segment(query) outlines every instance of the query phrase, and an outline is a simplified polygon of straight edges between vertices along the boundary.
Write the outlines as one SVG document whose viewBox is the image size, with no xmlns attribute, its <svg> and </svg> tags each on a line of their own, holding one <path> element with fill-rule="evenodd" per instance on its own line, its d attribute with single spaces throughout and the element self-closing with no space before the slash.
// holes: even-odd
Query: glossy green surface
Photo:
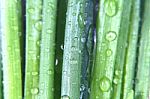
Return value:
<svg viewBox="0 0 150 99">
<path fill-rule="evenodd" d="M 149 0 L 145 0 L 144 13 L 143 21 L 142 26 L 141 36 L 140 40 L 139 53 L 138 61 L 138 65 L 137 69 L 138 68 L 136 76 L 135 89 L 135 98 L 138 99 L 148 99 L 149 95 L 148 97 L 149 84 L 150 70 L 149 71 L 150 67 L 150 38 L 149 40 L 150 36 L 150 24 L 149 20 L 150 14 L 150 9 L 149 11 L 150 7 L 150 2 Z"/>
<path fill-rule="evenodd" d="M 2 57 L 3 75 L 3 83 L 4 87 L 3 88 L 4 98 L 7 99 L 22 99 L 22 85 L 21 62 L 21 57 L 20 46 L 20 42 L 22 30 L 22 25 L 21 20 L 22 22 L 21 16 L 22 12 L 21 11 L 21 0 L 13 1 L 15 0 L 4 0 L 6 1 L 0 0 L 0 13 L 1 35 L 1 41 Z"/>
<path fill-rule="evenodd" d="M 127 47 L 126 56 L 124 68 L 123 79 L 123 99 L 131 99 L 133 98 L 134 99 L 134 92 L 133 88 L 134 84 L 133 86 L 135 74 L 136 59 L 137 55 L 136 51 L 137 53 L 137 45 L 139 30 L 140 13 L 140 0 L 133 0 L 133 4 L 130 18 L 131 18 L 129 30 L 128 41 L 127 40 L 128 45 Z M 128 98 L 128 97 L 132 97 L 132 98 Z"/>
<path fill-rule="evenodd" d="M 121 0 L 101 0 L 101 1 L 99 5 L 99 10 L 97 20 L 97 35 L 96 52 L 95 63 L 92 75 L 91 92 L 90 99 L 111 99 L 109 98 L 116 99 L 120 99 L 121 91 L 121 86 L 122 74 L 124 62 L 126 45 L 128 32 L 129 22 L 130 12 L 132 1 L 132 0 L 125 1 Z"/>
<path fill-rule="evenodd" d="M 57 4 L 57 0 L 43 0 L 43 8 L 42 17 L 43 15 L 42 22 L 42 28 L 41 41 L 40 59 L 40 67 L 39 84 L 39 95 L 38 99 L 54 99 L 54 72 L 55 60 L 54 62 L 55 54 L 55 44 L 56 26 L 56 20 Z"/>
<path fill-rule="evenodd" d="M 38 95 L 39 91 L 39 74 L 40 52 L 40 46 L 41 40 L 40 42 L 42 30 L 42 0 L 36 0 L 36 3 L 35 0 L 26 0 L 26 51 L 26 58 L 25 65 L 26 63 L 25 80 L 25 99 L 36 99 Z"/>
<path fill-rule="evenodd" d="M 68 0 L 68 4 L 66 16 L 66 21 L 65 34 L 64 51 L 63 61 L 62 78 L 62 86 L 61 93 L 62 99 L 78 99 L 80 96 L 80 82 L 82 59 L 82 50 L 83 52 L 82 44 L 84 44 L 86 40 L 86 38 L 82 35 L 84 31 L 85 23 L 84 17 L 85 13 L 84 14 L 85 6 L 85 1 L 87 0 Z"/>
</svg>

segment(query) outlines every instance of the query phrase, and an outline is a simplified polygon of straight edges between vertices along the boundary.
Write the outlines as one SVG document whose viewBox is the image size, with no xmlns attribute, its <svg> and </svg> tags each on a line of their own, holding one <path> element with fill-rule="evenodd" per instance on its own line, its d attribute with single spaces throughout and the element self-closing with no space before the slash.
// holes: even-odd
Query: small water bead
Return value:
<svg viewBox="0 0 150 99">
<path fill-rule="evenodd" d="M 86 87 L 85 86 L 83 83 L 80 87 L 80 91 L 84 91 Z"/>
<path fill-rule="evenodd" d="M 19 52 L 21 50 L 19 48 L 15 48 L 15 52 Z"/>
<path fill-rule="evenodd" d="M 106 15 L 110 16 L 111 17 L 115 15 L 116 15 L 117 11 L 117 4 L 116 0 L 105 0 L 104 5 Z"/>
<path fill-rule="evenodd" d="M 62 43 L 60 47 L 62 51 L 63 49 L 64 51 L 64 45 Z"/>
<path fill-rule="evenodd" d="M 85 24 L 84 19 L 82 14 L 79 14 L 78 17 L 78 21 L 80 29 L 81 28 L 83 28 Z"/>
<path fill-rule="evenodd" d="M 113 55 L 112 54 L 112 50 L 111 49 L 107 49 L 106 51 L 106 55 L 109 56 Z"/>
<path fill-rule="evenodd" d="M 99 96 L 96 96 L 96 99 L 99 99 Z"/>
<path fill-rule="evenodd" d="M 71 59 L 70 64 L 78 64 L 78 61 L 76 60 L 72 60 Z"/>
<path fill-rule="evenodd" d="M 120 81 L 121 80 L 117 77 L 116 76 L 113 80 L 113 83 L 117 85 Z"/>
<path fill-rule="evenodd" d="M 109 31 L 106 35 L 106 40 L 110 41 L 114 41 L 116 38 L 117 37 L 116 32 L 112 31 Z"/>
<path fill-rule="evenodd" d="M 34 71 L 36 72 L 32 72 L 33 77 L 34 76 L 38 75 L 38 72 Z"/>
<path fill-rule="evenodd" d="M 38 21 L 34 23 L 36 24 L 34 25 L 36 29 L 36 30 L 41 31 L 42 29 L 42 21 Z"/>
<path fill-rule="evenodd" d="M 54 92 L 54 88 L 50 89 Z"/>
<path fill-rule="evenodd" d="M 55 64 L 57 67 L 58 63 L 58 59 L 55 60 Z"/>
<path fill-rule="evenodd" d="M 49 69 L 51 70 L 48 70 L 47 72 L 49 75 L 53 74 L 53 70 Z"/>
<path fill-rule="evenodd" d="M 106 92 L 110 90 L 111 84 L 109 78 L 105 77 L 103 77 L 100 81 L 100 89 L 104 92 Z"/>
<path fill-rule="evenodd" d="M 54 32 L 50 29 L 47 29 L 47 33 L 50 34 Z"/>
<path fill-rule="evenodd" d="M 30 8 L 26 11 L 29 13 L 33 13 L 34 12 L 34 8 Z"/>
<path fill-rule="evenodd" d="M 71 98 L 67 95 L 64 95 L 60 98 L 63 99 L 69 99 Z"/>
<path fill-rule="evenodd" d="M 39 90 L 38 88 L 33 88 L 32 90 L 31 88 L 31 93 L 34 94 L 38 94 Z"/>
<path fill-rule="evenodd" d="M 81 40 L 82 43 L 85 43 L 86 42 L 86 38 L 84 37 L 82 37 Z"/>
<path fill-rule="evenodd" d="M 35 52 L 33 50 L 29 50 L 28 52 L 29 54 L 33 54 Z"/>
<path fill-rule="evenodd" d="M 37 46 L 39 46 L 40 45 L 40 41 L 39 40 L 36 42 Z"/>
<path fill-rule="evenodd" d="M 120 76 L 122 72 L 119 70 L 115 70 L 115 74 L 116 76 Z"/>
<path fill-rule="evenodd" d="M 49 48 L 47 48 L 46 47 L 45 52 L 50 52 Z"/>
</svg>

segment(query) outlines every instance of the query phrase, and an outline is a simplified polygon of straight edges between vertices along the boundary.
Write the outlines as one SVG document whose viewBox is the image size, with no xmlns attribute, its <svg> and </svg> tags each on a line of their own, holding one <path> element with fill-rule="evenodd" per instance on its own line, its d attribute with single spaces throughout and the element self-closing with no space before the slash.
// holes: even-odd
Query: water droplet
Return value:
<svg viewBox="0 0 150 99">
<path fill-rule="evenodd" d="M 39 46 L 40 45 L 40 41 L 39 40 L 36 42 L 37 46 Z"/>
<path fill-rule="evenodd" d="M 64 46 L 65 45 L 61 44 L 61 49 L 64 50 Z"/>
<path fill-rule="evenodd" d="M 84 19 L 82 14 L 79 14 L 78 17 L 78 21 L 80 28 L 83 28 L 85 24 Z"/>
<path fill-rule="evenodd" d="M 50 29 L 47 29 L 47 33 L 50 34 L 54 32 Z"/>
<path fill-rule="evenodd" d="M 81 42 L 84 43 L 86 42 L 86 38 L 84 36 L 82 39 L 81 37 Z"/>
<path fill-rule="evenodd" d="M 116 32 L 112 31 L 109 31 L 106 35 L 106 40 L 110 41 L 114 41 L 116 38 L 117 37 Z"/>
<path fill-rule="evenodd" d="M 115 74 L 116 76 L 120 76 L 122 72 L 119 70 L 115 70 Z"/>
<path fill-rule="evenodd" d="M 99 96 L 96 96 L 96 99 L 99 99 Z"/>
<path fill-rule="evenodd" d="M 34 8 L 30 8 L 27 10 L 29 13 L 33 13 L 34 12 Z"/>
<path fill-rule="evenodd" d="M 106 51 L 106 55 L 109 56 L 113 55 L 112 54 L 112 50 L 111 49 L 107 49 Z"/>
<path fill-rule="evenodd" d="M 64 95 L 60 98 L 63 99 L 69 99 L 71 98 L 67 95 Z"/>
<path fill-rule="evenodd" d="M 49 69 L 51 70 L 48 70 L 47 72 L 49 75 L 53 74 L 53 70 Z"/>
<path fill-rule="evenodd" d="M 121 80 L 117 77 L 114 77 L 113 82 L 113 83 L 117 85 L 120 81 Z"/>
<path fill-rule="evenodd" d="M 116 15 L 117 11 L 117 4 L 115 0 L 105 0 L 104 4 L 105 8 L 105 11 L 106 15 L 110 16 L 111 17 L 115 15 Z"/>
<path fill-rule="evenodd" d="M 57 67 L 58 63 L 58 59 L 55 60 L 55 64 Z"/>
<path fill-rule="evenodd" d="M 30 51 L 27 53 L 32 54 L 35 52 L 33 50 L 28 50 Z"/>
<path fill-rule="evenodd" d="M 33 88 L 32 90 L 31 88 L 31 93 L 34 94 L 38 94 L 39 91 L 38 88 Z"/>
<path fill-rule="evenodd" d="M 39 31 L 43 30 L 42 29 L 42 21 L 37 21 L 35 24 L 35 28 Z"/>
<path fill-rule="evenodd" d="M 91 89 L 89 87 L 88 89 L 88 93 L 91 93 Z"/>
<path fill-rule="evenodd" d="M 45 52 L 49 52 L 49 49 L 47 48 L 46 47 Z"/>
<path fill-rule="evenodd" d="M 54 91 L 54 88 L 50 89 L 53 91 Z"/>
<path fill-rule="evenodd" d="M 78 64 L 78 61 L 76 60 L 72 60 L 71 59 L 70 64 Z"/>
<path fill-rule="evenodd" d="M 110 91 L 109 90 L 111 86 L 111 84 L 109 78 L 105 77 L 103 77 L 100 81 L 100 89 L 104 92 Z"/>
<path fill-rule="evenodd" d="M 19 48 L 15 48 L 15 52 L 19 52 L 21 50 Z"/>
<path fill-rule="evenodd" d="M 86 87 L 85 86 L 84 84 L 81 84 L 80 89 L 80 91 L 84 91 Z"/>
<path fill-rule="evenodd" d="M 34 76 L 38 75 L 38 72 L 34 71 L 36 72 L 32 72 L 33 77 Z"/>
</svg>

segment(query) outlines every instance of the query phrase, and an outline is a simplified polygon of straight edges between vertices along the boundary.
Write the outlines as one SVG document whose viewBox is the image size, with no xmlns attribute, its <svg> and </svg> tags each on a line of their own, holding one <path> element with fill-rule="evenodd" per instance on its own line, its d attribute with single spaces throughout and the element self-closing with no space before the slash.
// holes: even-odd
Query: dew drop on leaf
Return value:
<svg viewBox="0 0 150 99">
<path fill-rule="evenodd" d="M 41 31 L 42 29 L 42 21 L 38 21 L 34 24 L 36 25 L 34 25 L 36 30 Z"/>
<path fill-rule="evenodd" d="M 39 91 L 38 88 L 32 88 L 31 91 L 32 94 L 38 94 Z"/>
<path fill-rule="evenodd" d="M 114 41 L 116 38 L 117 37 L 116 32 L 112 31 L 109 31 L 106 35 L 106 40 L 110 41 Z"/>
<path fill-rule="evenodd" d="M 107 49 L 106 51 L 106 55 L 109 56 L 113 55 L 112 54 L 112 50 L 111 49 Z"/>
<path fill-rule="evenodd" d="M 101 77 L 100 84 L 100 89 L 104 92 L 110 91 L 109 90 L 111 86 L 111 84 L 109 78 L 105 77 L 103 77 L 102 79 Z"/>
<path fill-rule="evenodd" d="M 63 99 L 69 99 L 71 98 L 67 95 L 64 95 L 60 98 Z"/>
<path fill-rule="evenodd" d="M 117 11 L 117 2 L 114 0 L 105 0 L 104 4 L 106 16 L 107 15 L 111 17 L 115 15 L 116 15 Z"/>
</svg>

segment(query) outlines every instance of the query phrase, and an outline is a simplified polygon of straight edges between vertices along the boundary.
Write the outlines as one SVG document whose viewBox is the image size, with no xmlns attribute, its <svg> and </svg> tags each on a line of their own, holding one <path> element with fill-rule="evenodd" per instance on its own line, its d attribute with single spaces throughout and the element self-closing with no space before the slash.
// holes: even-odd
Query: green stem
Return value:
<svg viewBox="0 0 150 99">
<path fill-rule="evenodd" d="M 2 52 L 2 58 L 3 74 L 4 94 L 4 98 L 9 99 L 22 99 L 22 85 L 21 66 L 21 62 L 20 41 L 20 35 L 22 32 L 22 24 L 21 15 L 22 11 L 21 6 L 21 0 L 13 1 L 15 0 L 4 0 L 6 1 L 0 0 L 1 8 L 0 12 L 1 18 L 0 22 L 1 30 Z"/>
<path fill-rule="evenodd" d="M 2 71 L 2 54 L 0 54 L 0 99 L 4 98 L 3 97 L 3 87 L 2 80 L 3 76 Z M 2 27 L 2 23 L 1 25 L 2 21 L 1 23 L 2 20 L 1 19 L 2 12 L 1 14 L 2 10 L 1 12 L 2 7 L 1 9 L 2 6 L 0 1 L 0 53 L 2 53 L 2 38 L 1 40 L 2 36 L 2 30 L 1 32 Z"/>
<path fill-rule="evenodd" d="M 114 68 L 115 66 L 114 70 L 113 85 L 113 96 L 112 94 L 113 99 L 119 99 L 121 98 L 122 90 L 122 84 L 123 74 L 123 70 L 125 63 L 126 50 L 128 37 L 130 17 L 131 11 L 132 2 L 134 1 L 130 0 L 127 0 L 125 1 L 124 1 L 123 5 L 123 9 L 121 22 L 118 38 L 117 51 L 115 63 Z"/>
<path fill-rule="evenodd" d="M 149 7 L 150 2 L 149 0 L 145 0 L 145 5 L 144 14 L 142 27 L 141 36 L 140 42 L 139 53 L 138 64 L 138 68 L 137 72 L 136 77 L 137 82 L 135 82 L 135 98 L 138 99 L 148 99 L 148 90 L 149 82 L 150 70 L 149 72 L 150 68 L 150 24 L 149 20 L 150 14 L 149 8 L 150 10 L 150 5 Z"/>
<path fill-rule="evenodd" d="M 124 75 L 123 73 L 124 78 L 123 81 L 124 79 L 123 84 L 123 99 L 128 99 L 128 98 L 130 94 L 131 93 L 135 94 L 133 92 L 133 83 L 135 70 L 136 56 L 137 48 L 138 32 L 139 28 L 140 14 L 140 0 L 133 0 L 133 5 L 131 13 L 131 20 L 129 32 L 128 41 L 128 45 L 127 49 L 126 58 L 124 69 Z"/>
<path fill-rule="evenodd" d="M 55 48 L 55 42 L 56 26 L 56 20 L 57 4 L 57 0 L 43 0 L 43 21 L 42 27 L 41 44 L 40 61 L 40 68 L 39 89 L 41 92 L 39 94 L 39 99 L 54 99 L 54 70 L 55 62 L 54 64 Z"/>
<path fill-rule="evenodd" d="M 124 7 L 124 5 L 122 5 L 126 2 L 123 0 L 101 0 L 99 4 L 99 9 L 98 14 L 96 27 L 97 31 L 96 46 L 96 53 L 93 71 L 92 72 L 92 77 L 91 88 L 90 99 L 110 99 L 112 96 L 112 86 L 114 70 L 115 67 L 116 55 L 118 53 L 117 49 L 118 45 L 119 42 L 123 41 L 124 42 L 123 40 L 120 41 L 120 26 L 122 19 L 122 14 Z M 119 73 L 121 72 L 119 71 L 118 71 Z M 126 32 L 125 34 L 127 35 Z"/>
<path fill-rule="evenodd" d="M 25 65 L 26 63 L 25 81 L 25 99 L 33 99 L 37 98 L 37 95 L 39 91 L 39 66 L 40 48 L 40 39 L 42 27 L 42 0 L 27 0 L 26 3 L 26 60 Z"/>
<path fill-rule="evenodd" d="M 56 60 L 55 69 L 54 75 L 58 75 L 56 76 L 54 76 L 54 86 L 55 86 L 54 90 L 55 88 L 54 93 L 54 98 L 56 99 L 60 99 L 61 97 L 61 86 L 62 70 L 63 55 L 64 39 L 65 30 L 66 16 L 67 6 L 68 0 L 58 0 L 58 4 L 57 17 L 57 22 L 56 26 L 57 24 L 56 28 L 57 26 L 56 33 L 56 50 L 55 48 L 56 52 L 55 59 Z"/>
<path fill-rule="evenodd" d="M 86 39 L 82 34 L 83 34 L 85 27 L 85 18 L 84 14 L 85 6 L 86 3 L 84 2 L 87 0 L 68 0 L 68 4 L 66 21 L 65 36 L 64 52 L 63 61 L 62 79 L 62 86 L 61 93 L 62 99 L 79 99 L 80 95 L 80 81 L 82 60 L 83 44 L 85 43 Z"/>
</svg>

